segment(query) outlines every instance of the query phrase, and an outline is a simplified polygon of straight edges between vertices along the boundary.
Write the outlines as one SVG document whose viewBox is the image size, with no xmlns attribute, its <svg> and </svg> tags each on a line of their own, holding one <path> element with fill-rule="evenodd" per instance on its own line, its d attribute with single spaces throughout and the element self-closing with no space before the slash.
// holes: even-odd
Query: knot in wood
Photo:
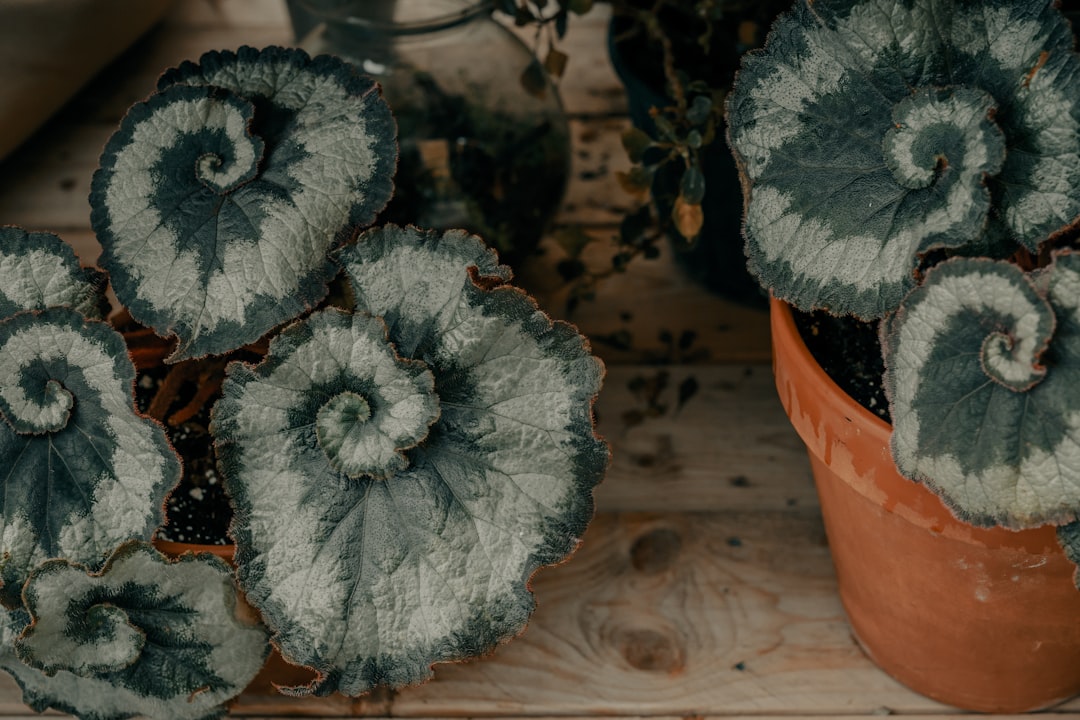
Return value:
<svg viewBox="0 0 1080 720">
<path fill-rule="evenodd" d="M 636 669 L 649 672 L 665 672 L 671 674 L 681 672 L 685 665 L 685 650 L 678 639 L 651 629 L 632 629 L 621 632 L 617 642 L 621 653 L 628 663 Z"/>
<path fill-rule="evenodd" d="M 641 536 L 635 541 L 630 550 L 631 564 L 637 571 L 648 574 L 653 574 L 661 572 L 669 568 L 675 561 L 681 549 L 681 537 L 674 531 L 667 528 L 660 528 L 651 531 Z"/>
</svg>

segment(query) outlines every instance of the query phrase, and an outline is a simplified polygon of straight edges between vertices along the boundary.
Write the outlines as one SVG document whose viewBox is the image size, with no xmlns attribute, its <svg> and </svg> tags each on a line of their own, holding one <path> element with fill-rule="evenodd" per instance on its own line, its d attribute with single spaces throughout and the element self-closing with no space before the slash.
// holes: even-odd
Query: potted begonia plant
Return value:
<svg viewBox="0 0 1080 720">
<path fill-rule="evenodd" d="M 622 141 L 632 166 L 618 175 L 621 186 L 633 195 L 646 195 L 650 201 L 624 217 L 618 237 L 619 249 L 612 261 L 612 272 L 621 272 L 634 257 L 657 257 L 663 244 L 668 245 L 683 272 L 716 294 L 746 305 L 764 307 L 768 299 L 744 266 L 740 231 L 741 209 L 738 172 L 724 141 L 724 101 L 743 52 L 760 46 L 772 19 L 790 4 L 790 0 L 609 0 L 608 56 L 625 90 L 632 127 L 623 132 Z M 519 23 L 565 30 L 571 15 L 592 11 L 593 3 L 570 0 L 539 4 L 529 0 L 503 0 L 498 4 Z M 565 274 L 580 277 L 586 292 L 611 271 L 589 274 L 585 265 L 575 257 L 563 266 Z M 568 242 L 570 253 L 581 252 Z M 547 65 L 562 66 L 564 59 Z"/>
<path fill-rule="evenodd" d="M 1049 706 L 1080 690 L 1080 595 L 1072 585 L 1074 569 L 1062 548 L 1074 545 L 1080 505 L 1080 258 L 1076 231 L 1080 215 L 1080 64 L 1070 26 L 1050 0 L 802 0 L 775 22 L 763 51 L 747 53 L 727 104 L 730 144 L 742 174 L 748 266 L 772 294 L 776 386 L 794 425 L 808 446 L 846 610 L 862 646 L 890 673 L 925 694 L 972 709 L 1004 711 Z M 887 400 L 887 410 L 854 402 L 847 377 L 874 375 Z M 867 333 L 881 347 L 837 358 L 830 378 L 826 353 Z"/>
<path fill-rule="evenodd" d="M 395 124 L 376 84 L 339 60 L 289 48 L 214 52 L 164 73 L 154 94 L 131 108 L 106 146 L 91 188 L 92 224 L 104 250 L 100 262 L 128 316 L 168 341 L 166 365 L 205 361 L 225 369 L 209 423 L 225 488 L 234 506 L 235 569 L 209 553 L 168 559 L 150 544 L 186 462 L 170 443 L 176 429 L 138 413 L 133 396 L 137 377 L 124 337 L 100 316 L 104 272 L 80 269 L 71 250 L 55 235 L 0 228 L 0 465 L 6 468 L 0 531 L 3 612 L 1 666 L 15 677 L 33 709 L 57 708 L 85 718 L 199 718 L 219 716 L 262 666 L 272 644 L 288 662 L 312 669 L 312 681 L 281 689 L 294 695 L 361 694 L 378 685 L 402 686 L 427 680 L 435 663 L 482 655 L 522 630 L 534 605 L 527 581 L 539 567 L 561 561 L 576 547 L 592 514 L 592 490 L 608 466 L 608 446 L 595 434 L 593 408 L 604 370 L 573 326 L 550 320 L 525 293 L 509 285 L 510 270 L 474 235 L 388 226 L 363 230 L 391 196 L 396 156 Z M 235 580 L 260 617 L 239 613 Z"/>
</svg>

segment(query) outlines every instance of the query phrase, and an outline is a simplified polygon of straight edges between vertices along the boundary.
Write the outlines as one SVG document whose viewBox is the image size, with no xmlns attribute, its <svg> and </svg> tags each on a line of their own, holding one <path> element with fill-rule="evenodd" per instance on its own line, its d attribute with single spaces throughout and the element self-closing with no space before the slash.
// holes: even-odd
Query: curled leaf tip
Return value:
<svg viewBox="0 0 1080 720">
<path fill-rule="evenodd" d="M 922 286 L 911 293 L 887 327 L 885 339 L 886 388 L 890 398 L 894 428 L 892 447 L 897 466 L 903 474 L 932 485 L 961 518 L 974 524 L 1022 528 L 1074 519 L 1080 504 L 1080 414 L 1069 400 L 1080 376 L 1080 254 L 1061 253 L 1036 281 L 1010 262 L 959 258 L 942 263 L 928 273 Z"/>
<path fill-rule="evenodd" d="M 215 52 L 164 74 L 155 95 L 132 107 L 107 145 L 91 187 L 92 223 L 104 248 L 100 263 L 110 272 L 117 295 L 135 318 L 162 335 L 180 338 L 171 361 L 234 350 L 315 305 L 325 296 L 334 268 L 327 253 L 350 238 L 355 227 L 369 224 L 390 198 L 396 157 L 396 127 L 376 85 L 340 60 L 283 48 L 243 48 L 237 52 Z"/>
</svg>

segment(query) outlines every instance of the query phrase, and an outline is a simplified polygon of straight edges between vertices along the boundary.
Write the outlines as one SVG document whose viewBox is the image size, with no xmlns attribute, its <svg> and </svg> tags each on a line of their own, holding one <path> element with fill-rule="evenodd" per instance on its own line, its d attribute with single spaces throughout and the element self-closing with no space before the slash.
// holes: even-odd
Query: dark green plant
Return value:
<svg viewBox="0 0 1080 720">
<path fill-rule="evenodd" d="M 272 639 L 289 661 L 315 669 L 317 678 L 291 694 L 363 693 L 380 684 L 397 687 L 429 678 L 433 663 L 481 655 L 521 631 L 534 606 L 527 582 L 539 567 L 559 561 L 576 547 L 592 514 L 592 490 L 607 468 L 608 446 L 595 434 L 592 408 L 604 371 L 574 327 L 550 320 L 525 293 L 509 285 L 510 272 L 476 236 L 387 226 L 361 232 L 389 200 L 397 153 L 395 123 L 376 85 L 339 59 L 280 48 L 214 53 L 163 74 L 157 93 L 131 109 L 106 147 L 91 188 L 92 220 L 116 296 L 132 317 L 175 345 L 165 363 L 222 365 L 236 353 L 262 355 L 261 363 L 231 362 L 210 422 L 224 483 L 234 505 L 235 578 L 265 622 L 235 620 L 234 574 L 209 553 L 169 562 L 147 543 L 161 523 L 164 500 L 180 479 L 180 463 L 165 427 L 138 412 L 133 403 L 135 372 L 124 337 L 98 315 L 104 274 L 79 268 L 73 253 L 56 236 L 0 227 L 0 463 L 5 469 L 0 507 L 1 666 L 16 678 L 34 709 L 57 708 L 88 719 L 217 717 L 260 669 Z"/>
<path fill-rule="evenodd" d="M 579 256 L 584 244 L 569 236 L 563 245 L 570 257 L 559 266 L 564 278 L 571 282 L 570 308 L 592 297 L 598 283 L 610 275 L 625 271 L 636 257 L 657 257 L 663 244 L 670 239 L 679 253 L 694 250 L 705 227 L 707 178 L 730 177 L 735 185 L 735 170 L 727 168 L 726 150 L 716 144 L 724 140 L 724 101 L 743 52 L 762 44 L 768 24 L 791 0 L 610 0 L 613 40 L 621 63 L 646 86 L 631 90 L 657 96 L 646 117 L 634 117 L 635 126 L 625 131 L 621 140 L 632 165 L 629 171 L 617 173 L 620 185 L 633 197 L 650 199 L 625 217 L 614 240 L 616 248 L 610 268 L 598 271 L 588 269 Z M 549 47 L 565 32 L 569 15 L 589 10 L 593 4 L 554 0 L 539 3 L 522 0 L 503 0 L 501 7 L 521 25 L 536 25 L 539 51 L 544 36 Z M 722 187 L 714 187 L 708 200 L 712 217 L 737 217 L 741 208 L 735 199 L 724 198 Z M 733 229 L 730 237 L 709 237 L 709 243 L 738 242 Z M 728 229 L 728 224 L 713 221 L 710 232 L 714 236 Z M 724 291 L 724 281 L 701 277 L 714 287 Z"/>
<path fill-rule="evenodd" d="M 727 107 L 731 145 L 743 174 L 747 251 L 751 269 L 774 295 L 806 311 L 821 310 L 880 322 L 885 364 L 884 383 L 893 424 L 892 453 L 900 472 L 935 489 L 959 517 L 973 524 L 1016 528 L 1069 523 L 1080 518 L 1080 333 L 1077 325 L 1080 272 L 1076 227 L 1080 224 L 1080 63 L 1070 26 L 1048 0 L 957 0 L 945 3 L 898 0 L 804 0 L 776 22 L 764 51 L 747 54 Z"/>
</svg>

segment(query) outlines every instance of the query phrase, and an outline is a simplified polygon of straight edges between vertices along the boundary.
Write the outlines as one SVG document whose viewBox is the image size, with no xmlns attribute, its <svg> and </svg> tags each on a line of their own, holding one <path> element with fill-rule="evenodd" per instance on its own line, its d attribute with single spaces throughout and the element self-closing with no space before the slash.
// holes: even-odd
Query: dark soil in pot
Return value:
<svg viewBox="0 0 1080 720">
<path fill-rule="evenodd" d="M 882 384 L 884 365 L 877 329 L 877 323 L 868 323 L 852 317 L 836 317 L 820 311 L 808 313 L 793 309 L 795 325 L 812 356 L 835 383 L 858 403 L 887 422 L 890 421 L 888 404 Z"/>
<path fill-rule="evenodd" d="M 217 473 L 216 458 L 209 430 L 210 409 L 221 392 L 216 392 L 189 417 L 183 417 L 185 408 L 197 397 L 200 388 L 197 381 L 184 381 L 162 412 L 159 408 L 151 408 L 168 374 L 175 366 L 159 365 L 139 372 L 136 383 L 136 405 L 142 414 L 163 415 L 170 439 L 183 463 L 183 478 L 167 499 L 165 525 L 158 530 L 157 537 L 162 540 L 195 544 L 224 545 L 232 543 L 226 534 L 232 517 L 232 510 Z M 167 420 L 175 417 L 182 412 L 180 422 Z"/>
</svg>

